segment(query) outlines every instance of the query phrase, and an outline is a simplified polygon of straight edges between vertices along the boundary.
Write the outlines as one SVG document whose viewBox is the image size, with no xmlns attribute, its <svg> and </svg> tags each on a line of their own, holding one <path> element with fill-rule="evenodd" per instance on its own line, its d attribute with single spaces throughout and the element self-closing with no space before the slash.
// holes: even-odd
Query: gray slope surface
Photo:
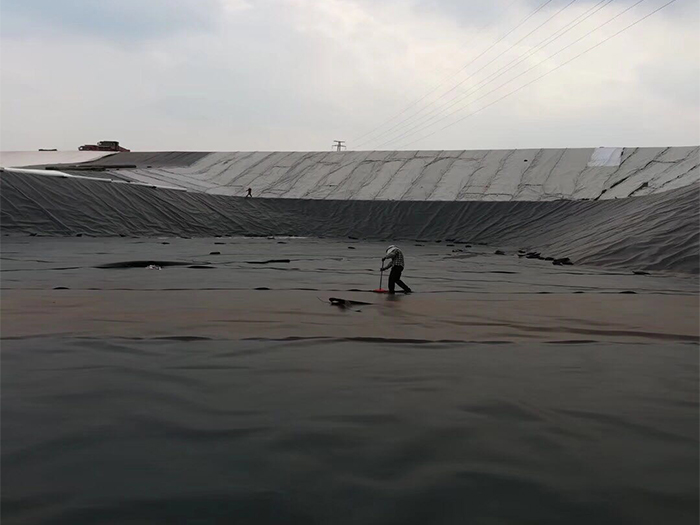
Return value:
<svg viewBox="0 0 700 525">
<path fill-rule="evenodd" d="M 603 200 L 659 193 L 700 181 L 700 147 L 543 149 L 515 150 L 302 152 L 142 152 L 120 153 L 80 165 L 81 174 L 93 175 L 85 169 L 96 167 L 95 176 L 166 186 L 214 194 L 244 196 L 249 187 L 256 197 L 323 200 L 534 201 L 566 199 L 579 200 Z M 71 166 L 54 166 L 69 171 Z"/>
<path fill-rule="evenodd" d="M 47 235 L 71 235 L 79 233 L 99 236 L 122 235 L 189 235 L 206 236 L 229 235 L 285 235 L 399 240 L 413 239 L 440 240 L 454 239 L 465 242 L 482 242 L 490 245 L 541 251 L 543 255 L 570 258 L 578 264 L 690 273 L 699 273 L 699 253 L 700 185 L 696 184 L 654 195 L 606 201 L 479 202 L 314 200 L 290 199 L 249 199 L 72 178 L 66 179 L 5 171 L 0 175 L 1 221 L 3 232 L 20 232 Z"/>
</svg>

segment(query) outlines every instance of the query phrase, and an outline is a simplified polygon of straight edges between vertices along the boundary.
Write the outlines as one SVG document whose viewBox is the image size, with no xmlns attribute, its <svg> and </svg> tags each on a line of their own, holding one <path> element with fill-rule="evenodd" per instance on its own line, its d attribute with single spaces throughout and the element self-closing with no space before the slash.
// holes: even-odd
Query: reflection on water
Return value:
<svg viewBox="0 0 700 525">
<path fill-rule="evenodd" d="M 456 523 L 698 523 L 698 374 L 696 345 L 574 345 L 400 344 L 333 340 L 263 341 L 80 339 L 29 338 L 3 341 L 2 384 L 2 424 L 3 523 L 261 523 Z"/>
</svg>

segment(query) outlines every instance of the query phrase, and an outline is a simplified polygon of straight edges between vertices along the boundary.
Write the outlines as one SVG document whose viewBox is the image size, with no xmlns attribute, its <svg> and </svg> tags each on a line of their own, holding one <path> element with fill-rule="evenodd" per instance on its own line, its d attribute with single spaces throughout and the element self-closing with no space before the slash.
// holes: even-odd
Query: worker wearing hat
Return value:
<svg viewBox="0 0 700 525">
<path fill-rule="evenodd" d="M 389 277 L 389 294 L 395 294 L 395 285 L 397 284 L 402 288 L 405 293 L 411 293 L 412 290 L 400 279 L 405 265 L 403 252 L 396 246 L 391 244 L 386 251 L 386 255 L 382 259 L 382 271 L 392 268 Z M 384 261 L 389 261 L 385 267 L 384 265 Z"/>
</svg>

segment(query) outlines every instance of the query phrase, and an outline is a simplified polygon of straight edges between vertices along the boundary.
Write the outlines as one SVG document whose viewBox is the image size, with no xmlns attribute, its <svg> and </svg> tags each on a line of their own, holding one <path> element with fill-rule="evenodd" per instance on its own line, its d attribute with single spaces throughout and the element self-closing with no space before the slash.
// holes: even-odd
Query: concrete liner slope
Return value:
<svg viewBox="0 0 700 525">
<path fill-rule="evenodd" d="M 94 165 L 107 167 L 117 165 L 131 164 L 140 167 L 185 167 L 189 166 L 210 154 L 209 152 L 193 152 L 173 151 L 171 152 L 123 152 L 114 154 L 109 157 L 88 162 L 82 163 L 85 166 Z"/>
<path fill-rule="evenodd" d="M 120 153 L 105 159 L 82 164 L 81 171 L 93 166 L 105 170 L 94 175 L 150 184 L 181 187 L 188 190 L 216 194 L 243 196 L 249 186 L 256 197 L 343 200 L 477 201 L 507 200 L 538 201 L 564 199 L 609 199 L 653 194 L 684 186 L 700 180 L 700 147 L 660 147 L 656 148 L 608 148 L 448 151 L 363 151 L 333 152 L 248 152 L 188 153 L 182 152 Z M 121 164 L 121 169 L 109 168 Z"/>
<path fill-rule="evenodd" d="M 0 166 L 8 168 L 11 167 L 23 167 L 38 164 L 72 164 L 85 163 L 99 159 L 101 159 L 100 162 L 106 162 L 109 157 L 114 155 L 114 152 L 96 151 L 0 151 Z"/>
<path fill-rule="evenodd" d="M 540 251 L 545 255 L 570 258 L 578 264 L 693 273 L 700 272 L 700 183 L 656 195 L 605 201 L 484 202 L 332 201 L 281 199 L 248 199 L 80 179 L 7 172 L 0 174 L 1 225 L 3 232 L 21 232 L 48 235 L 69 235 L 80 233 L 97 236 L 130 235 L 146 236 L 171 235 L 217 236 L 222 235 L 280 235 L 346 237 L 396 241 L 421 239 L 436 240 L 453 238 L 466 242 L 484 242 L 495 247 L 525 248 Z"/>
</svg>

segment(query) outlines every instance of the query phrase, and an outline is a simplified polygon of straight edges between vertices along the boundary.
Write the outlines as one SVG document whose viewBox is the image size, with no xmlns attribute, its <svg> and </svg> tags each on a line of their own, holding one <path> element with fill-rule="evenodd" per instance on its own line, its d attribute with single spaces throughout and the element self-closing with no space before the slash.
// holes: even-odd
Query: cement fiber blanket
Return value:
<svg viewBox="0 0 700 525">
<path fill-rule="evenodd" d="M 422 239 L 431 241 L 453 239 L 465 242 L 481 242 L 498 247 L 522 248 L 539 251 L 545 256 L 568 257 L 578 264 L 696 273 L 700 272 L 699 253 L 700 185 L 696 184 L 656 195 L 605 201 L 481 202 L 333 201 L 282 199 L 248 199 L 73 178 L 66 179 L 5 171 L 0 175 L 1 223 L 3 232 L 21 232 L 48 235 L 71 235 L 80 233 L 99 236 L 124 235 L 148 236 L 165 235 L 283 235 L 329 237 L 353 237 L 396 241 Z"/>
<path fill-rule="evenodd" d="M 0 167 L 24 167 L 38 165 L 61 164 L 70 164 L 83 163 L 99 159 L 103 159 L 103 163 L 110 156 L 114 155 L 114 152 L 96 151 L 6 151 L 0 153 Z"/>
<path fill-rule="evenodd" d="M 94 165 L 107 167 L 115 165 L 135 165 L 140 168 L 151 167 L 186 167 L 210 154 L 206 152 L 182 152 L 174 151 L 172 152 L 123 152 L 114 154 L 109 157 L 85 163 L 85 165 Z"/>
<path fill-rule="evenodd" d="M 532 201 L 566 199 L 610 199 L 659 193 L 700 181 L 700 147 L 675 147 L 670 148 L 622 148 L 456 151 L 367 151 L 331 152 L 242 152 L 194 153 L 172 152 L 150 153 L 124 153 L 81 165 L 81 171 L 93 165 L 108 169 L 103 175 L 149 184 L 181 187 L 193 191 L 243 197 L 250 187 L 256 197 L 328 200 L 479 201 Z"/>
<path fill-rule="evenodd" d="M 567 199 L 611 199 L 659 193 L 700 181 L 700 147 L 689 147 L 544 149 L 514 150 L 293 152 L 127 152 L 80 164 L 80 174 L 156 185 L 178 187 L 192 191 L 243 197 L 250 187 L 255 197 L 327 200 L 481 201 L 533 201 Z M 48 159 L 57 152 L 30 152 L 34 164 L 65 171 L 76 166 L 50 164 Z M 39 157 L 46 154 L 46 162 L 40 162 Z M 75 152 L 65 152 L 66 158 Z"/>
</svg>

